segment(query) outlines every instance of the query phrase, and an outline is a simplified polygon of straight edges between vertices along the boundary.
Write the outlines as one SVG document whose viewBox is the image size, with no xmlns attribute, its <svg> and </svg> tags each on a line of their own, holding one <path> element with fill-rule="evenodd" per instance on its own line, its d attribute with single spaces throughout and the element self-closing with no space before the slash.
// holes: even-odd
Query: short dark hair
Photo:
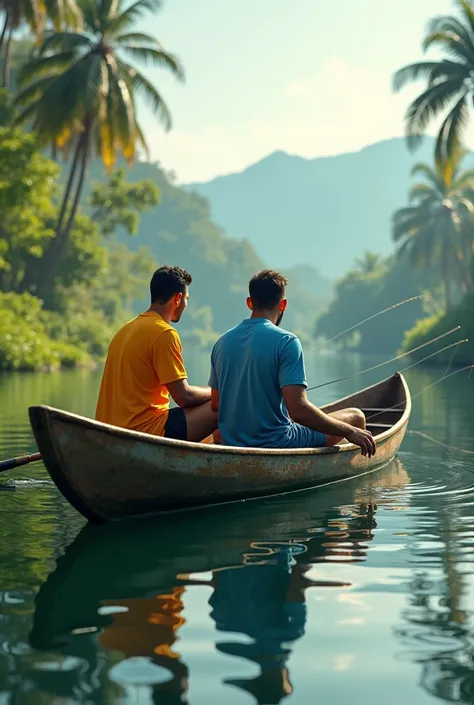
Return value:
<svg viewBox="0 0 474 705">
<path fill-rule="evenodd" d="M 275 308 L 281 301 L 285 297 L 287 281 L 286 277 L 276 271 L 267 269 L 254 274 L 249 283 L 249 294 L 254 306 L 259 309 L 270 310 Z"/>
<path fill-rule="evenodd" d="M 192 282 L 192 277 L 187 271 L 179 267 L 167 266 L 163 266 L 155 271 L 151 280 L 150 285 L 151 302 L 163 304 L 167 303 L 171 297 L 179 293 L 185 293 L 186 289 Z"/>
</svg>

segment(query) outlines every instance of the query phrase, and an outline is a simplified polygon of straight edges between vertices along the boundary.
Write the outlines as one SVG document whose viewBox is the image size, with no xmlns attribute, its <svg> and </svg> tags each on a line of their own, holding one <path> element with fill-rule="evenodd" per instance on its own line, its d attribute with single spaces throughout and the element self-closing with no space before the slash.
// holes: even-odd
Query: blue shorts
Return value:
<svg viewBox="0 0 474 705">
<path fill-rule="evenodd" d="M 287 444 L 285 444 L 285 448 L 290 448 L 294 449 L 301 448 L 314 448 L 325 447 L 327 442 L 326 439 L 326 435 L 320 432 L 312 430 L 306 427 L 296 423 L 292 423 L 292 430 Z"/>
</svg>

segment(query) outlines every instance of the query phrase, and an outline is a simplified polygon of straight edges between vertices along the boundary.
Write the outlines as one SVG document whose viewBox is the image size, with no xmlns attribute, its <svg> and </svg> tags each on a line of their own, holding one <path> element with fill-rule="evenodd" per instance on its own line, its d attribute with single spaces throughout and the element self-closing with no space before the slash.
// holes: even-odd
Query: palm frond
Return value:
<svg viewBox="0 0 474 705">
<path fill-rule="evenodd" d="M 136 116 L 135 111 L 135 103 L 133 93 L 119 72 L 115 71 L 109 65 L 109 77 L 114 108 L 114 120 L 116 127 L 116 136 L 115 141 L 120 148 L 125 158 L 130 162 L 135 158 L 135 142 L 136 138 L 135 131 Z"/>
<path fill-rule="evenodd" d="M 437 193 L 444 198 L 445 186 L 443 179 L 438 170 L 424 163 L 416 163 L 411 170 L 411 177 L 423 176 L 431 187 L 433 191 Z"/>
<path fill-rule="evenodd" d="M 73 51 L 79 49 L 87 50 L 92 48 L 93 44 L 90 38 L 86 35 L 79 32 L 74 32 L 64 31 L 62 32 L 53 32 L 47 35 L 39 48 L 38 52 L 40 56 L 56 50 L 60 50 Z"/>
<path fill-rule="evenodd" d="M 23 107 L 28 105 L 33 102 L 33 105 L 40 98 L 42 94 L 56 78 L 56 76 L 45 76 L 47 77 L 39 78 L 19 92 L 16 97 L 14 103 L 18 107 Z"/>
<path fill-rule="evenodd" d="M 424 50 L 429 49 L 429 42 L 427 45 L 427 40 L 430 36 L 448 33 L 453 37 L 457 37 L 460 44 L 466 53 L 474 53 L 474 37 L 468 26 L 463 25 L 463 23 L 455 17 L 451 16 L 440 16 L 432 19 L 428 26 L 428 33 L 423 45 Z"/>
<path fill-rule="evenodd" d="M 100 26 L 100 22 L 96 0 L 77 0 L 80 10 L 82 14 L 85 27 L 94 32 L 99 30 Z"/>
<path fill-rule="evenodd" d="M 46 75 L 55 75 L 69 66 L 76 58 L 75 54 L 71 51 L 67 51 L 40 58 L 34 59 L 24 65 L 19 71 L 18 78 L 20 87 L 36 79 Z"/>
<path fill-rule="evenodd" d="M 434 195 L 433 187 L 427 184 L 419 183 L 411 186 L 409 193 L 409 202 L 411 203 L 422 200 L 429 199 L 433 199 Z"/>
<path fill-rule="evenodd" d="M 153 112 L 161 123 L 166 131 L 170 130 L 172 126 L 172 119 L 171 114 L 164 100 L 159 92 L 145 76 L 129 65 L 119 60 L 119 64 L 122 78 L 124 79 L 132 93 L 140 93 L 150 106 Z"/>
<path fill-rule="evenodd" d="M 455 180 L 457 181 L 453 184 L 453 188 L 456 189 L 474 188 L 474 170 L 466 170 Z"/>
<path fill-rule="evenodd" d="M 459 77 L 460 82 L 469 75 L 469 69 L 461 64 L 447 60 L 442 60 L 438 61 L 420 62 L 408 65 L 400 69 L 394 74 L 393 81 L 393 90 L 397 92 L 410 83 L 423 79 L 427 79 L 429 84 L 435 83 L 443 79 Z"/>
<path fill-rule="evenodd" d="M 109 17 L 107 32 L 111 36 L 126 30 L 147 13 L 156 13 L 162 8 L 162 0 L 136 0 L 134 3 L 123 11 L 118 13 L 115 17 Z"/>
<path fill-rule="evenodd" d="M 149 161 L 150 155 L 149 147 L 148 145 L 143 131 L 138 122 L 136 120 L 135 125 L 135 132 L 137 140 L 139 146 L 141 146 L 145 154 L 145 156 Z"/>
<path fill-rule="evenodd" d="M 466 47 L 460 38 L 455 32 L 447 31 L 440 31 L 438 32 L 433 32 L 427 35 L 423 43 L 423 49 L 426 51 L 434 46 L 441 49 L 446 53 L 456 59 L 467 64 L 472 64 L 473 56 L 472 50 L 468 47 Z"/>
<path fill-rule="evenodd" d="M 42 0 L 48 17 L 50 18 L 56 31 L 60 31 L 61 27 L 66 25 L 77 30 L 81 30 L 83 25 L 83 20 L 81 12 L 77 3 L 73 0 Z"/>
<path fill-rule="evenodd" d="M 447 182 L 451 183 L 462 156 L 458 157 L 457 152 L 461 149 L 462 141 L 462 135 L 467 125 L 468 119 L 468 107 L 466 97 L 464 94 L 450 112 L 444 121 L 438 134 L 435 150 L 435 159 L 438 164 L 444 164 L 449 173 L 449 178 L 445 178 Z"/>
<path fill-rule="evenodd" d="M 474 43 L 474 9 L 471 2 L 467 0 L 456 0 L 456 4 L 460 12 L 466 23 L 467 29 L 471 36 Z"/>
<path fill-rule="evenodd" d="M 121 50 L 132 59 L 137 60 L 147 66 L 150 64 L 160 67 L 164 67 L 170 70 L 179 80 L 184 80 L 184 70 L 178 58 L 166 52 L 159 48 L 153 47 L 154 48 L 128 44 L 121 47 Z"/>
<path fill-rule="evenodd" d="M 134 43 L 143 45 L 147 45 L 156 46 L 157 42 L 155 38 L 149 34 L 138 32 L 127 32 L 118 36 L 114 36 L 114 43 L 119 45 L 120 44 Z"/>
<path fill-rule="evenodd" d="M 424 131 L 432 119 L 436 118 L 439 113 L 453 98 L 457 96 L 463 87 L 458 80 L 453 79 L 431 86 L 427 89 L 410 104 L 405 116 L 409 147 L 413 148 L 419 143 Z"/>
</svg>

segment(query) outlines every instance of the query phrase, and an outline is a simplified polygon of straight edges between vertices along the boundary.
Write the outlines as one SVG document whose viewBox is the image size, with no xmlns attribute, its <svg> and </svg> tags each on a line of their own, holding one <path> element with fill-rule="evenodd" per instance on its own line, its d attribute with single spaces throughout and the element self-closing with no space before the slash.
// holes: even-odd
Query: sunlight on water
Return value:
<svg viewBox="0 0 474 705">
<path fill-rule="evenodd" d="M 0 499 L 0 703 L 43 704 L 90 703 L 127 704 L 218 703 L 354 703 L 394 705 L 445 702 L 474 703 L 474 458 L 434 444 L 420 436 L 407 435 L 398 459 L 382 470 L 359 479 L 300 494 L 163 519 L 149 519 L 102 527 L 88 526 L 60 496 L 39 463 L 2 476 Z M 28 404 L 45 403 L 92 416 L 101 372 L 77 372 L 57 375 L 6 375 L 0 378 L 0 395 L 6 403 L 0 412 L 0 458 L 35 451 L 27 419 Z M 450 446 L 474 450 L 473 380 L 461 374 L 433 388 L 415 400 L 411 426 Z M 371 359 L 309 356 L 307 366 L 311 385 L 360 370 L 372 363 Z M 312 400 L 322 403 L 347 394 L 378 379 L 369 376 L 322 389 Z M 413 395 L 443 376 L 442 368 L 412 369 L 407 376 Z M 192 381 L 206 382 L 207 358 L 197 358 L 189 363 Z"/>
</svg>

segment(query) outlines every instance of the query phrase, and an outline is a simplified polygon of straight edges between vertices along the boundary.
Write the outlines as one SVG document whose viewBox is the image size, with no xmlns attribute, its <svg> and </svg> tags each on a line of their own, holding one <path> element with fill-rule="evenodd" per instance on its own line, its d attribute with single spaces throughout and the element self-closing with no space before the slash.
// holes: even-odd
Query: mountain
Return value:
<svg viewBox="0 0 474 705">
<path fill-rule="evenodd" d="M 239 173 L 219 177 L 207 183 L 186 184 L 185 189 L 199 193 L 210 201 L 212 218 L 231 236 L 247 239 L 268 266 L 284 263 L 287 268 L 304 263 L 312 266 L 330 279 L 343 275 L 363 251 L 371 250 L 387 256 L 393 249 L 390 233 L 391 217 L 394 210 L 406 204 L 412 166 L 419 161 L 432 161 L 434 140 L 427 137 L 415 154 L 410 154 L 402 137 L 373 144 L 357 152 L 328 157 L 308 159 L 277 151 Z"/>
<path fill-rule="evenodd" d="M 138 161 L 127 169 L 127 181 L 134 182 L 149 178 L 160 188 L 160 204 L 141 215 L 138 234 L 132 237 L 119 229 L 115 235 L 104 240 L 112 245 L 117 241 L 133 251 L 146 247 L 150 257 L 150 276 L 156 264 L 174 264 L 187 268 L 193 276 L 189 308 L 180 325 L 185 337 L 199 345 L 209 344 L 217 334 L 224 332 L 249 314 L 246 304 L 249 277 L 268 263 L 259 258 L 251 244 L 244 239 L 230 237 L 212 220 L 207 199 L 174 184 L 167 173 L 157 164 Z M 329 302 L 332 292 L 331 283 L 312 269 L 304 268 L 300 271 L 291 270 L 288 291 L 291 301 L 284 323 L 304 339 L 310 337 L 318 314 Z M 104 168 L 95 160 L 90 167 L 85 188 L 85 201 L 93 182 L 104 181 Z M 143 281 L 144 300 L 135 302 L 133 309 L 137 312 L 147 305 L 148 281 Z M 308 280 L 318 284 L 312 293 Z"/>
</svg>

